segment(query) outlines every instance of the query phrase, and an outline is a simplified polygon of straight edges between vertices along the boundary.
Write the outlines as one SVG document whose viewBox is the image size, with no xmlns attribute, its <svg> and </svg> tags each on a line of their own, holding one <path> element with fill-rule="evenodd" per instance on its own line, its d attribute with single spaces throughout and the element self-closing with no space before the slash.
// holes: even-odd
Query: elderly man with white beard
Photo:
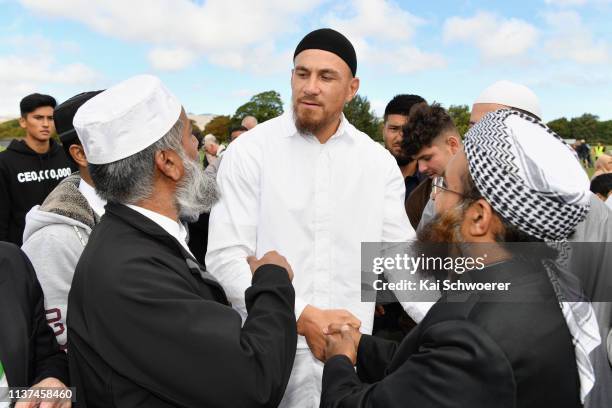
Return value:
<svg viewBox="0 0 612 408">
<path fill-rule="evenodd" d="M 70 374 L 77 391 L 80 407 L 199 407 L 206 406 L 257 407 L 278 405 L 289 379 L 297 341 L 291 268 L 283 257 L 273 251 L 258 260 L 251 256 L 247 261 L 253 274 L 251 286 L 244 292 L 249 316 L 242 327 L 240 315 L 230 307 L 223 289 L 211 275 L 202 270 L 186 244 L 186 231 L 179 220 L 194 220 L 216 200 L 216 183 L 205 174 L 197 160 L 197 140 L 192 136 L 190 123 L 180 103 L 155 77 L 143 75 L 126 80 L 94 97 L 81 107 L 74 118 L 74 124 L 87 156 L 91 175 L 99 195 L 108 201 L 104 217 L 94 230 L 76 268 L 69 300 L 68 331 Z"/>
</svg>

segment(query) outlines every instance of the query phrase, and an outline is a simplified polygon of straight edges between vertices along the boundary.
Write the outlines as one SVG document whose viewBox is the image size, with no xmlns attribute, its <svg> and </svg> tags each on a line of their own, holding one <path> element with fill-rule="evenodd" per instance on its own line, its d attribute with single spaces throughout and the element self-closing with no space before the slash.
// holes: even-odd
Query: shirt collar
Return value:
<svg viewBox="0 0 612 408">
<path fill-rule="evenodd" d="M 94 188 L 82 179 L 79 182 L 78 188 L 81 193 L 86 199 L 89 205 L 96 214 L 100 217 L 105 214 L 105 209 L 106 201 L 97 194 Z"/>
<path fill-rule="evenodd" d="M 185 250 L 193 256 L 187 244 L 187 231 L 183 224 L 163 215 L 145 208 L 133 205 L 126 204 L 126 206 L 138 212 L 157 224 L 169 234 L 175 238 L 184 248 Z"/>
</svg>

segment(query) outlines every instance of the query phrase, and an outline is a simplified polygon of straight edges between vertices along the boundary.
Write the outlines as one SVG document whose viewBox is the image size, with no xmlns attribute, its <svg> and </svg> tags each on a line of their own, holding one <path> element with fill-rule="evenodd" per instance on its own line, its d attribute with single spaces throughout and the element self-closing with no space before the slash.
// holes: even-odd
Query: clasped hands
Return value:
<svg viewBox="0 0 612 408">
<path fill-rule="evenodd" d="M 321 361 L 325 362 L 330 358 L 335 355 L 341 354 L 346 355 L 355 365 L 356 361 L 357 349 L 361 335 L 359 331 L 361 324 L 360 320 L 348 311 L 341 309 L 334 309 L 326 310 L 307 305 L 300 316 L 297 323 L 298 334 L 305 336 L 308 346 L 315 357 Z"/>
<path fill-rule="evenodd" d="M 358 344 L 361 337 L 359 330 L 361 323 L 352 313 L 343 309 L 320 309 L 311 305 L 307 305 L 302 312 L 297 322 L 297 328 L 298 334 L 305 336 L 308 346 L 316 358 L 324 362 L 335 355 L 341 354 L 346 355 L 355 365 Z M 267 264 L 277 265 L 286 269 L 290 280 L 293 280 L 293 271 L 286 259 L 275 251 L 269 251 L 260 260 L 253 256 L 247 258 L 252 274 L 261 266 Z"/>
</svg>

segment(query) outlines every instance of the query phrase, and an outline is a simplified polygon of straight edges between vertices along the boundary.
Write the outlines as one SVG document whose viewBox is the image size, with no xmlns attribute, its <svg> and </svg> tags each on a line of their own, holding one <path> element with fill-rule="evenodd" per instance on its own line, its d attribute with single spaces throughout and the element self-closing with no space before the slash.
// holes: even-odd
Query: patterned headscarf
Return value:
<svg viewBox="0 0 612 408">
<path fill-rule="evenodd" d="M 504 109 L 487 114 L 465 135 L 465 149 L 470 173 L 479 192 L 505 220 L 527 234 L 545 241 L 566 241 L 580 221 L 584 219 L 589 209 L 589 181 L 572 148 L 539 120 L 514 110 Z"/>
</svg>

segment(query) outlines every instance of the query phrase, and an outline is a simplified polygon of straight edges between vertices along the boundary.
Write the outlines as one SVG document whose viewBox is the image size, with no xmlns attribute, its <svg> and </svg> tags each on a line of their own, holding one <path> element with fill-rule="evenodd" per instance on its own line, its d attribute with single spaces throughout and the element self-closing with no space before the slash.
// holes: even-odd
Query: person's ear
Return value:
<svg viewBox="0 0 612 408">
<path fill-rule="evenodd" d="M 177 182 L 183 177 L 184 169 L 182 161 L 179 156 L 175 151 L 171 150 L 160 150 L 155 153 L 155 164 L 160 173 L 173 181 Z"/>
<path fill-rule="evenodd" d="M 69 152 L 72 159 L 76 162 L 79 167 L 87 167 L 88 163 L 82 146 L 77 144 L 72 144 L 69 148 Z"/>
<path fill-rule="evenodd" d="M 349 93 L 345 102 L 346 103 L 350 102 L 355 96 L 357 93 L 360 85 L 360 81 L 358 77 L 354 77 L 350 80 L 349 87 Z"/>
<path fill-rule="evenodd" d="M 19 124 L 21 128 L 25 129 L 27 124 L 26 119 L 26 117 L 22 116 L 19 119 Z M 27 117 L 27 114 L 26 115 Z"/>
<path fill-rule="evenodd" d="M 465 232 L 477 240 L 490 238 L 494 237 L 497 231 L 495 231 L 496 226 L 495 219 L 496 217 L 489 203 L 483 199 L 478 199 L 470 205 L 468 209 L 465 211 L 464 224 Z"/>
<path fill-rule="evenodd" d="M 461 146 L 461 143 L 457 135 L 452 135 L 447 138 L 447 143 L 449 147 L 452 154 L 453 155 L 455 155 Z"/>
</svg>

